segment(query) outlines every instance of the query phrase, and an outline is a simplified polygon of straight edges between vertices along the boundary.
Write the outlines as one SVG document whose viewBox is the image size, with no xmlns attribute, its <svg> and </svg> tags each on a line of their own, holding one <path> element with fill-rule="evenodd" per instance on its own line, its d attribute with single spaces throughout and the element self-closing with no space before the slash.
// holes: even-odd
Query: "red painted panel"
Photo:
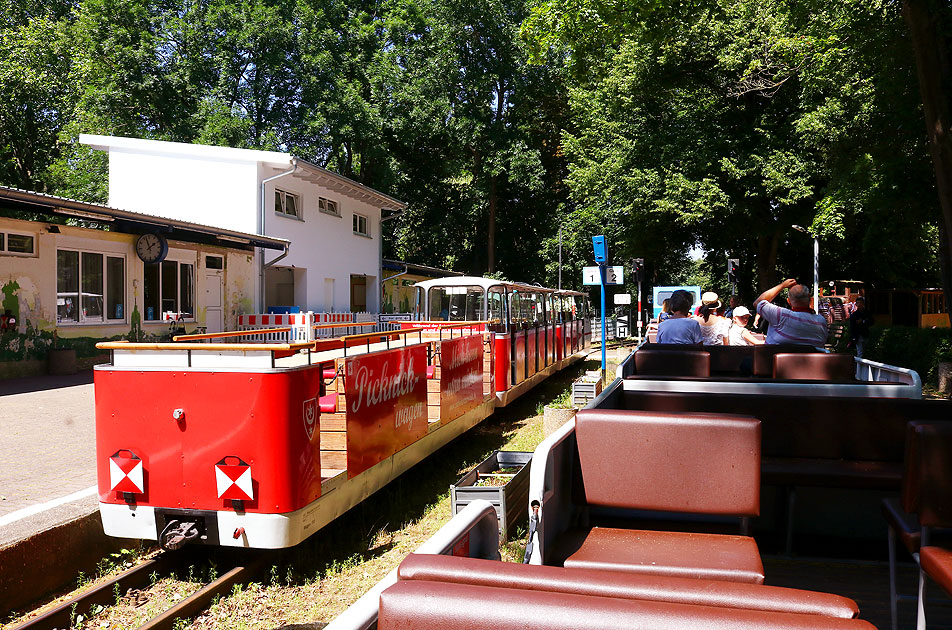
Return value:
<svg viewBox="0 0 952 630">
<path fill-rule="evenodd" d="M 427 362 L 427 345 L 416 345 L 348 358 L 346 362 L 347 420 L 347 467 L 349 479 L 380 462 L 426 435 L 428 429 L 426 372 Z"/>
<path fill-rule="evenodd" d="M 538 337 L 536 329 L 526 330 L 525 350 L 526 364 L 526 374 L 527 378 L 533 376 L 537 371 L 537 364 L 539 348 L 541 348 L 537 345 Z"/>
<path fill-rule="evenodd" d="M 493 352 L 494 353 L 495 385 L 496 392 L 503 392 L 509 389 L 510 385 L 511 372 L 510 343 L 510 334 L 498 334 L 495 336 Z"/>
<path fill-rule="evenodd" d="M 109 457 L 120 449 L 128 449 L 143 459 L 145 492 L 137 497 L 138 503 L 152 506 L 212 510 L 231 509 L 230 502 L 217 497 L 215 465 L 226 456 L 237 456 L 252 466 L 255 500 L 243 504 L 248 512 L 285 513 L 301 508 L 320 496 L 320 451 L 316 400 L 320 394 L 321 371 L 318 365 L 309 368 L 272 373 L 95 370 L 96 450 L 99 500 L 106 503 L 123 503 L 122 496 L 109 490 Z M 185 410 L 181 420 L 173 419 L 175 409 Z"/>
<path fill-rule="evenodd" d="M 481 335 L 470 335 L 440 342 L 441 371 L 440 390 L 440 416 L 442 424 L 454 419 L 481 404 L 483 396 L 483 344 Z"/>
<path fill-rule="evenodd" d="M 526 376 L 526 331 L 515 331 L 512 333 L 515 346 L 515 376 L 511 385 L 517 385 L 525 380 Z"/>
<path fill-rule="evenodd" d="M 557 324 L 555 328 L 555 357 L 557 361 L 561 361 L 564 356 L 565 334 L 565 324 Z"/>
</svg>

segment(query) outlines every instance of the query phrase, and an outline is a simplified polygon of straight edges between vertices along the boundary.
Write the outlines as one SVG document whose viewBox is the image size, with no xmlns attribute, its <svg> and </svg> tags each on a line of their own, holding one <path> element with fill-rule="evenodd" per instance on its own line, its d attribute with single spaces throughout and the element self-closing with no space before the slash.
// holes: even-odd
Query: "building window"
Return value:
<svg viewBox="0 0 952 630">
<path fill-rule="evenodd" d="M 19 255 L 35 255 L 35 238 L 33 235 L 7 232 L 8 233 L 0 233 L 0 252 L 5 253 Z"/>
<path fill-rule="evenodd" d="M 143 300 L 145 309 L 145 321 L 161 321 L 164 313 L 175 313 L 179 318 L 194 319 L 194 264 L 167 260 L 159 264 L 144 264 Z"/>
<path fill-rule="evenodd" d="M 57 250 L 57 322 L 62 323 L 101 323 L 109 321 L 121 321 L 125 319 L 125 257 L 94 252 L 70 250 Z"/>
<path fill-rule="evenodd" d="M 220 256 L 207 255 L 205 258 L 205 263 L 206 269 L 215 270 L 223 270 L 224 266 L 224 258 Z"/>
<path fill-rule="evenodd" d="M 353 230 L 355 234 L 370 237 L 368 218 L 366 216 L 354 213 L 353 218 Z"/>
<path fill-rule="evenodd" d="M 332 200 L 321 197 L 318 198 L 318 205 L 319 211 L 328 214 L 339 217 L 341 216 L 339 206 L 337 201 Z"/>
<path fill-rule="evenodd" d="M 300 197 L 295 194 L 278 189 L 275 189 L 275 205 L 274 209 L 276 213 L 281 214 L 300 219 Z"/>
</svg>

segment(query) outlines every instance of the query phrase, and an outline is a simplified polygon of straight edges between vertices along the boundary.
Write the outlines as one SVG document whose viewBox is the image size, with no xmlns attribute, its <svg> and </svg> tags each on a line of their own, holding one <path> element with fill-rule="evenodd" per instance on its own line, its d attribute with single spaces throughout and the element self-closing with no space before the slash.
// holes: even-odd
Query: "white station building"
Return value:
<svg viewBox="0 0 952 630">
<path fill-rule="evenodd" d="M 82 134 L 79 142 L 109 153 L 109 205 L 178 220 L 196 222 L 225 229 L 290 240 L 287 255 L 256 249 L 257 273 L 254 310 L 262 314 L 270 307 L 297 306 L 306 312 L 380 312 L 382 247 L 381 224 L 407 207 L 405 203 L 345 177 L 285 153 L 108 136 Z"/>
</svg>

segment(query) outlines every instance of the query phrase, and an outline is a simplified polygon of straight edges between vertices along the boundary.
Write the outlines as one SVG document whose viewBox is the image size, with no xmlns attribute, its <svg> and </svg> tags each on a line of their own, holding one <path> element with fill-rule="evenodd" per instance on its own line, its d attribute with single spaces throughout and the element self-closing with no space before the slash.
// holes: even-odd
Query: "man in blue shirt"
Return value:
<svg viewBox="0 0 952 630">
<path fill-rule="evenodd" d="M 693 296 L 689 291 L 679 290 L 673 293 L 669 299 L 671 317 L 659 323 L 656 343 L 697 344 L 703 343 L 699 322 L 689 315 L 693 304 Z"/>
</svg>

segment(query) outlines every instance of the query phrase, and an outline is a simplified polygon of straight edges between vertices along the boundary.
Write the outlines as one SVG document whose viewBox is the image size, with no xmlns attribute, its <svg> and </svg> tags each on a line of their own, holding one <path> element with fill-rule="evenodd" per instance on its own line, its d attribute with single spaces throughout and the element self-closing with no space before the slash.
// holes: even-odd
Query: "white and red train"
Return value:
<svg viewBox="0 0 952 630">
<path fill-rule="evenodd" d="M 585 294 L 480 278 L 452 278 L 419 283 L 417 321 L 401 322 L 401 329 L 302 343 L 222 343 L 246 333 L 184 336 L 171 343 L 102 343 L 113 359 L 95 369 L 98 491 L 105 534 L 118 537 L 158 540 L 163 547 L 174 548 L 189 542 L 235 547 L 278 548 L 296 545 L 421 460 L 551 374 L 582 357 L 590 342 L 590 322 Z"/>
</svg>

